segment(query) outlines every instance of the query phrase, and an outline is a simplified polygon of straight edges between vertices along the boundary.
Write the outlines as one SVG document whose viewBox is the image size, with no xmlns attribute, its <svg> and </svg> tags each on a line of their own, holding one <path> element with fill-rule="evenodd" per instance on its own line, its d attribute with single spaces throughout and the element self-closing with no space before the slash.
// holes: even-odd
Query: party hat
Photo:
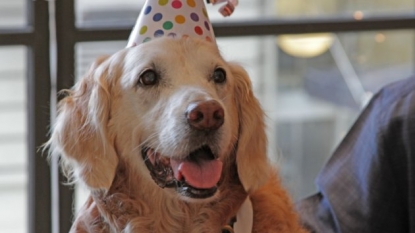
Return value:
<svg viewBox="0 0 415 233">
<path fill-rule="evenodd" d="M 146 0 L 128 41 L 127 47 L 131 47 L 164 36 L 182 38 L 191 37 L 214 42 L 215 38 L 214 32 L 205 7 L 204 0 Z M 219 10 L 223 16 L 230 16 L 238 2 L 237 0 L 208 0 L 208 3 L 214 4 L 227 3 Z"/>
</svg>

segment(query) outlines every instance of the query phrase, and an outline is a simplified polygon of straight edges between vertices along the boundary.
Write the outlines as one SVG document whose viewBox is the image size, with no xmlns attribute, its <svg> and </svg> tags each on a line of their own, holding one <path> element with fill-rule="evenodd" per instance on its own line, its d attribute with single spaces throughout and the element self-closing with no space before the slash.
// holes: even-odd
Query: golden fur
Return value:
<svg viewBox="0 0 415 233">
<path fill-rule="evenodd" d="M 158 233 L 173 232 L 200 233 L 221 232 L 221 228 L 234 216 L 247 196 L 251 198 L 254 210 L 254 232 L 300 233 L 305 231 L 299 226 L 298 220 L 288 196 L 281 186 L 274 169 L 269 165 L 266 154 L 267 143 L 265 134 L 264 115 L 257 100 L 253 95 L 249 78 L 243 67 L 223 61 L 216 47 L 210 43 L 191 39 L 160 39 L 132 48 L 125 49 L 112 56 L 99 59 L 84 78 L 66 93 L 69 95 L 60 102 L 58 117 L 49 144 L 54 155 L 60 154 L 68 177 L 75 181 L 83 183 L 91 192 L 90 197 L 77 215 L 71 232 L 153 232 Z M 165 115 L 166 111 L 174 116 L 180 113 L 181 106 L 189 99 L 205 98 L 206 96 L 219 101 L 225 110 L 225 121 L 221 141 L 218 145 L 219 155 L 224 164 L 218 195 L 205 201 L 189 201 L 162 189 L 153 182 L 139 152 L 139 146 L 149 141 L 154 142 L 160 151 L 181 151 L 185 147 L 167 145 L 163 140 L 175 142 L 177 137 L 170 136 L 180 125 Z M 137 88 L 137 80 L 140 72 L 148 66 L 154 66 L 161 70 L 163 81 L 158 88 Z M 209 75 L 218 65 L 228 73 L 226 83 L 219 87 L 208 80 Z"/>
</svg>

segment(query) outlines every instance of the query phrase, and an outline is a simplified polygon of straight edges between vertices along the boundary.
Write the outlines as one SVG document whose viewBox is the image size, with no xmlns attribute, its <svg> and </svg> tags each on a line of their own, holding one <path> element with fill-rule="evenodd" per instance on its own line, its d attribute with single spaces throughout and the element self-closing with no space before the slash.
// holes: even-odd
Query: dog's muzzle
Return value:
<svg viewBox="0 0 415 233">
<path fill-rule="evenodd" d="M 192 152 L 184 159 L 179 160 L 163 156 L 155 152 L 152 148 L 144 147 L 142 150 L 142 156 L 154 182 L 162 188 L 174 188 L 177 193 L 185 197 L 200 199 L 211 197 L 217 192 L 222 170 L 222 163 L 212 152 L 208 146 L 202 146 L 202 147 Z"/>
</svg>

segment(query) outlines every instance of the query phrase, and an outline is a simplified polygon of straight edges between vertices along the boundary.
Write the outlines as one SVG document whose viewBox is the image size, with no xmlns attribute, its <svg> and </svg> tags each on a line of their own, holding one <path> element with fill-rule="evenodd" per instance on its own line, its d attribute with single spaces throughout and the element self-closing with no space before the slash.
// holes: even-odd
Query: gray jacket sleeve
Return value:
<svg viewBox="0 0 415 233">
<path fill-rule="evenodd" d="M 301 201 L 297 205 L 303 224 L 313 232 L 326 233 L 363 233 L 367 232 L 380 233 L 393 233 L 408 232 L 415 233 L 415 78 L 410 78 L 393 84 L 382 89 L 370 102 L 320 173 L 316 180 L 316 185 L 320 192 Z"/>
</svg>

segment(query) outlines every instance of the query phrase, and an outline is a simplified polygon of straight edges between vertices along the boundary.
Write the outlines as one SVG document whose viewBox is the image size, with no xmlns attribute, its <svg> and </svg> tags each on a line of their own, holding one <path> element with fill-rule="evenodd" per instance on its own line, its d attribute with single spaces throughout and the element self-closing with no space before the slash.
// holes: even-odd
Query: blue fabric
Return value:
<svg viewBox="0 0 415 233">
<path fill-rule="evenodd" d="M 301 201 L 297 205 L 303 224 L 313 232 L 326 233 L 334 232 L 339 233 L 397 233 L 406 232 L 415 233 L 415 77 L 387 86 L 374 96 L 318 176 L 316 182 L 319 192 Z"/>
</svg>

